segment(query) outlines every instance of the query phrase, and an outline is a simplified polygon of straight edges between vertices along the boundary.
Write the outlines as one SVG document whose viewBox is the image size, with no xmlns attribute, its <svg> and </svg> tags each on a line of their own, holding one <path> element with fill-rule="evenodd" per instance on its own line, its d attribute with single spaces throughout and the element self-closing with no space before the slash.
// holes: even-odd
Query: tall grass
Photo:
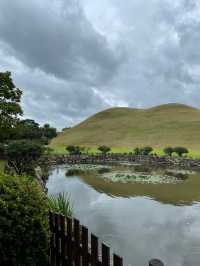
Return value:
<svg viewBox="0 0 200 266">
<path fill-rule="evenodd" d="M 50 195 L 48 198 L 48 202 L 49 210 L 53 212 L 55 212 L 61 214 L 65 216 L 71 217 L 73 212 L 73 209 L 70 198 L 67 193 L 60 193 L 56 196 L 54 195 Z"/>
</svg>

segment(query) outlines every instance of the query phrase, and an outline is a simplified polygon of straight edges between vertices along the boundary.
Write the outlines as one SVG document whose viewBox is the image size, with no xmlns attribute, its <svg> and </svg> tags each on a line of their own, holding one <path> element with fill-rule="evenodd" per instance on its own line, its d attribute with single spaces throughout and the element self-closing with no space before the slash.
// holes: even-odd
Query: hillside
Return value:
<svg viewBox="0 0 200 266">
<path fill-rule="evenodd" d="M 59 134 L 51 143 L 51 147 L 57 149 L 61 149 L 69 145 L 76 145 L 94 147 L 101 145 L 107 145 L 116 148 L 132 148 L 139 146 L 149 145 L 159 149 L 169 145 L 172 146 L 182 145 L 194 150 L 200 150 L 200 109 L 195 108 L 180 104 L 166 104 L 147 109 L 117 108 L 113 108 L 100 112 L 84 121 L 78 125 Z"/>
</svg>

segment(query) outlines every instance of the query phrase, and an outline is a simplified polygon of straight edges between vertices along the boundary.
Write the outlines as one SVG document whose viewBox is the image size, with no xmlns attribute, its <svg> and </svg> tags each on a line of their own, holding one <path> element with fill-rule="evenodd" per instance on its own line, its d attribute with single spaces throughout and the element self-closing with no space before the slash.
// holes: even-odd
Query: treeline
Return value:
<svg viewBox="0 0 200 266">
<path fill-rule="evenodd" d="M 26 174 L 33 175 L 34 173 L 33 169 L 38 158 L 49 149 L 44 146 L 48 145 L 49 141 L 57 135 L 56 128 L 51 127 L 48 123 L 41 126 L 35 121 L 31 119 L 23 119 L 23 111 L 21 105 L 22 90 L 16 87 L 12 80 L 10 72 L 2 72 L 0 75 L 0 158 L 6 158 L 8 162 L 7 169 L 21 175 L 22 173 Z"/>
<path fill-rule="evenodd" d="M 175 154 L 182 158 L 183 155 L 187 155 L 189 152 L 189 150 L 187 148 L 183 147 L 167 147 L 163 149 L 163 153 L 167 156 L 171 156 L 170 157 Z M 71 145 L 70 145 L 66 147 L 66 151 L 71 155 L 91 154 L 91 149 L 87 147 Z M 150 146 L 147 146 L 143 147 L 136 147 L 132 152 L 128 153 L 136 156 L 143 155 L 145 156 L 150 155 L 158 156 L 157 155 L 154 151 L 154 149 Z M 104 155 L 109 153 L 113 151 L 112 150 L 110 147 L 103 145 L 104 146 L 99 146 L 97 149 L 97 151 Z"/>
</svg>

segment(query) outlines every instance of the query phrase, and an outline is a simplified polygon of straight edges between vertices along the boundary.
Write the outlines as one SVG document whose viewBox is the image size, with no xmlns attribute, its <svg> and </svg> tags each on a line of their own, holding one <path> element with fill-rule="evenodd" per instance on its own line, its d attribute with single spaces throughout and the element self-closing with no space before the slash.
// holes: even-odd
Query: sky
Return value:
<svg viewBox="0 0 200 266">
<path fill-rule="evenodd" d="M 31 118 L 41 123 L 48 123 L 59 128 L 73 126 L 89 116 L 101 110 L 116 106 L 146 108 L 160 104 L 172 102 L 177 102 L 200 107 L 200 0 L 131 0 L 127 1 L 115 0 L 0 0 L 0 72 L 8 70 L 12 72 L 12 76 L 16 86 L 23 90 L 23 96 L 22 103 L 25 117 Z"/>
</svg>

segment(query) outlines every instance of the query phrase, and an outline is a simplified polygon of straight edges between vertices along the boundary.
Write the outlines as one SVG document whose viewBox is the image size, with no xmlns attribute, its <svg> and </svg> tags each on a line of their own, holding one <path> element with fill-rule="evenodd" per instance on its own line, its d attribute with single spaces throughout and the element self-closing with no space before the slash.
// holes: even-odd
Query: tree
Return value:
<svg viewBox="0 0 200 266">
<path fill-rule="evenodd" d="M 20 104 L 21 96 L 22 96 L 22 92 L 20 89 L 16 88 L 12 80 L 10 72 L 0 72 L 0 138 L 1 142 L 2 142 L 9 138 L 13 128 L 16 124 L 18 120 L 18 116 L 23 114 Z"/>
<path fill-rule="evenodd" d="M 81 148 L 78 146 L 70 145 L 66 147 L 66 149 L 70 155 L 80 155 L 81 153 Z"/>
<path fill-rule="evenodd" d="M 134 154 L 136 155 L 140 155 L 141 153 L 141 152 L 140 148 L 136 147 L 134 150 Z"/>
<path fill-rule="evenodd" d="M 35 120 L 30 119 L 26 119 L 18 122 L 15 128 L 15 133 L 14 138 L 17 139 L 32 139 L 30 140 L 36 139 L 40 139 L 42 137 L 42 133 L 40 129 L 39 124 L 34 121 Z"/>
<path fill-rule="evenodd" d="M 153 148 L 149 146 L 145 146 L 147 147 L 138 148 L 137 146 L 134 150 L 134 154 L 137 155 L 149 155 L 153 150 Z"/>
<path fill-rule="evenodd" d="M 42 131 L 43 137 L 47 138 L 48 140 L 53 138 L 57 136 L 57 132 L 56 128 L 50 127 L 50 126 L 49 124 L 45 124 L 41 129 Z"/>
<path fill-rule="evenodd" d="M 17 141 L 9 143 L 7 147 L 6 152 L 8 160 L 8 165 L 14 169 L 16 173 L 20 175 L 25 174 L 23 173 L 29 174 L 34 176 L 34 168 L 37 160 L 39 159 L 43 152 L 43 149 L 41 145 L 37 143 L 33 142 L 29 140 L 19 140 L 21 141 Z"/>
<path fill-rule="evenodd" d="M 175 150 L 171 147 L 165 147 L 167 148 L 163 148 L 165 149 L 163 150 L 165 154 L 171 157 L 174 151 Z"/>
<path fill-rule="evenodd" d="M 142 155 L 149 155 L 153 150 L 153 148 L 149 146 L 145 146 L 147 147 L 142 148 Z"/>
<path fill-rule="evenodd" d="M 98 147 L 98 150 L 103 154 L 108 154 L 106 153 L 110 152 L 111 148 L 107 146 L 103 145 L 103 146 Z"/>
<path fill-rule="evenodd" d="M 178 156 L 181 157 L 182 157 L 183 154 L 188 154 L 189 152 L 187 148 L 183 147 L 175 147 L 174 150 L 175 154 L 176 152 Z"/>
</svg>

